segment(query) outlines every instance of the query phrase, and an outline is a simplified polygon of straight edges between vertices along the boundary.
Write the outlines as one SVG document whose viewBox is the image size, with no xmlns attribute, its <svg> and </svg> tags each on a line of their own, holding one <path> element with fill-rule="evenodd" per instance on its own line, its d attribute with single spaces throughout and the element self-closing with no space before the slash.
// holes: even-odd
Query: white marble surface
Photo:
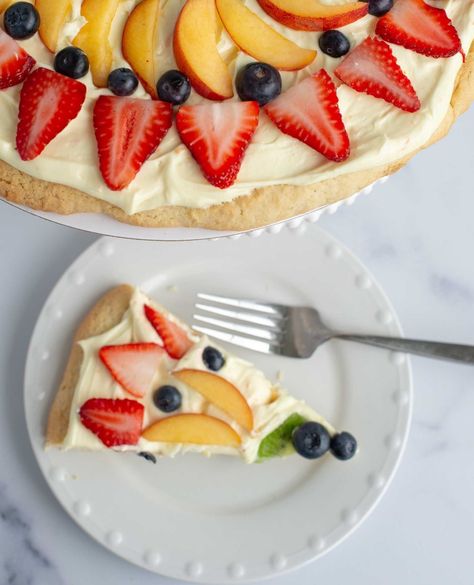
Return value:
<svg viewBox="0 0 474 585">
<path fill-rule="evenodd" d="M 474 368 L 417 359 L 413 360 L 416 399 L 413 426 L 406 454 L 394 483 L 374 513 L 352 537 L 322 559 L 294 574 L 271 581 L 277 585 L 325 583 L 349 583 L 353 585 L 398 585 L 405 583 L 420 585 L 472 585 L 474 577 L 473 531 L 474 521 Z M 75 256 L 93 241 L 93 237 L 34 218 L 7 205 L 0 204 L 0 318 L 2 342 L 0 352 L 0 585 L 101 585 L 110 583 L 144 585 L 174 583 L 127 564 L 88 538 L 61 509 L 49 491 L 37 467 L 27 438 L 22 403 L 22 378 L 27 345 L 37 315 L 53 284 Z M 339 211 L 336 215 L 324 217 L 320 224 L 347 244 L 369 266 L 391 297 L 408 335 L 474 344 L 474 192 L 473 185 L 474 151 L 474 109 L 459 122 L 448 138 L 417 157 L 410 165 L 374 193 Z"/>
</svg>

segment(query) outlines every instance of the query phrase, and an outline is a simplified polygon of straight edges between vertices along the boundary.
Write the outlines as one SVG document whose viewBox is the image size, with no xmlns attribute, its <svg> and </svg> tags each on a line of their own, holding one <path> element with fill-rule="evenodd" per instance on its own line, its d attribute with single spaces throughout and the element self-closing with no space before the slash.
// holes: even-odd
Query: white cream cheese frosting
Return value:
<svg viewBox="0 0 474 585">
<path fill-rule="evenodd" d="M 100 175 L 92 123 L 92 108 L 98 95 L 109 92 L 94 87 L 89 73 L 82 81 L 89 87 L 86 102 L 78 117 L 58 136 L 52 141 L 38 158 L 30 162 L 21 161 L 15 147 L 19 86 L 0 91 L 0 159 L 33 177 L 70 186 L 120 207 L 129 214 L 169 205 L 203 208 L 249 194 L 256 188 L 277 184 L 308 185 L 347 173 L 366 170 L 393 162 L 424 145 L 440 125 L 448 109 L 458 73 L 462 65 L 462 56 L 458 54 L 448 59 L 433 59 L 392 44 L 393 51 L 402 69 L 410 79 L 421 101 L 422 107 L 417 113 L 406 113 L 380 99 L 358 93 L 343 84 L 337 88 L 341 111 L 351 142 L 351 156 L 343 163 L 334 163 L 295 139 L 281 133 L 262 112 L 258 129 L 249 147 L 236 183 L 224 191 L 207 183 L 173 126 L 156 152 L 145 164 L 129 187 L 120 192 L 113 192 L 106 187 Z M 156 55 L 159 75 L 176 66 L 172 48 L 173 25 L 185 0 L 162 0 L 162 11 Z M 468 52 L 474 37 L 474 2 L 459 0 L 436 0 L 436 6 L 445 8 L 461 38 L 464 51 Z M 245 4 L 286 37 L 307 48 L 317 48 L 318 33 L 295 31 L 277 23 L 261 10 L 256 0 L 245 0 Z M 139 0 L 125 0 L 121 4 L 111 30 L 111 43 L 114 48 L 114 68 L 127 65 L 120 51 L 122 29 L 127 16 Z M 301 71 L 282 73 L 284 89 L 322 67 L 332 73 L 341 60 L 331 58 L 318 51 L 318 56 L 311 66 Z M 236 48 L 226 33 L 221 31 L 219 49 L 233 73 L 251 59 Z M 343 28 L 353 47 L 375 31 L 376 17 L 368 16 Z M 69 44 L 84 23 L 80 13 L 81 0 L 73 0 L 73 11 L 60 39 L 60 48 Z M 36 36 L 21 44 L 41 65 L 52 67 L 53 57 Z M 134 96 L 149 99 L 141 86 Z M 189 104 L 203 101 L 194 91 Z M 346 0 L 323 0 L 327 4 L 341 4 Z"/>
<path fill-rule="evenodd" d="M 131 299 L 129 308 L 119 323 L 107 332 L 80 342 L 83 353 L 83 360 L 71 407 L 68 430 L 62 446 L 66 449 L 102 450 L 106 448 L 96 435 L 83 426 L 78 413 L 82 403 L 91 398 L 128 398 L 137 400 L 144 405 L 144 428 L 166 415 L 153 404 L 153 391 L 141 399 L 130 396 L 112 377 L 98 356 L 99 349 L 106 345 L 146 342 L 162 343 L 161 339 L 144 315 L 143 304 L 149 304 L 185 329 L 195 344 L 179 362 L 165 356 L 154 380 L 153 389 L 165 384 L 174 384 L 182 394 L 182 405 L 179 413 L 205 413 L 224 420 L 238 432 L 242 439 L 241 448 L 151 442 L 141 437 L 137 445 L 114 448 L 121 451 L 145 451 L 166 456 L 174 456 L 180 453 L 197 452 L 207 455 L 219 454 L 240 455 L 248 463 L 258 460 L 258 450 L 262 439 L 280 425 L 294 412 L 306 418 L 324 424 L 331 434 L 335 432 L 332 426 L 304 402 L 292 397 L 283 390 L 274 386 L 263 374 L 251 364 L 219 348 L 225 358 L 225 364 L 218 374 L 234 384 L 244 396 L 252 410 L 254 418 L 254 431 L 248 433 L 224 413 L 208 403 L 200 394 L 194 391 L 173 376 L 172 371 L 187 368 L 206 370 L 202 357 L 203 349 L 211 342 L 204 336 L 198 336 L 159 305 L 146 297 L 142 292 L 136 289 Z"/>
</svg>

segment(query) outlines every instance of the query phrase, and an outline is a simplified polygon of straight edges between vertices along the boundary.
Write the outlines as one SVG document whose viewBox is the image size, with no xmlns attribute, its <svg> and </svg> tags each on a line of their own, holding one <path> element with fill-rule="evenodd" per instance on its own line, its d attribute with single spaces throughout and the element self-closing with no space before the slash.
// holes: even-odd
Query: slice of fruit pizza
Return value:
<svg viewBox="0 0 474 585">
<path fill-rule="evenodd" d="M 133 451 L 155 462 L 157 456 L 171 456 L 187 452 L 236 455 L 251 463 L 296 452 L 307 459 L 315 459 L 329 452 L 341 460 L 352 458 L 357 448 L 356 440 L 350 433 L 338 431 L 312 408 L 272 383 L 254 366 L 218 347 L 206 337 L 197 334 L 165 309 L 129 285 L 121 285 L 109 291 L 95 305 L 78 328 L 63 378 L 51 408 L 46 431 L 46 445 L 72 449 Z"/>
</svg>

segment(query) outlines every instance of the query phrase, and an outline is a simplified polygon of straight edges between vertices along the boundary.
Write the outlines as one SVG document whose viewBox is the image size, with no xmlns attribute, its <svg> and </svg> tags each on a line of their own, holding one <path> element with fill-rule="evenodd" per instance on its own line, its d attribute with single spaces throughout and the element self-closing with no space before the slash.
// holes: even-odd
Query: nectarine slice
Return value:
<svg viewBox="0 0 474 585">
<path fill-rule="evenodd" d="M 88 21 L 81 29 L 73 41 L 74 45 L 82 49 L 88 56 L 90 63 L 90 67 L 94 83 L 98 87 L 106 87 L 109 74 L 112 68 L 113 54 L 109 39 L 110 29 L 119 4 L 121 0 L 84 0 L 81 9 L 81 14 Z"/>
<path fill-rule="evenodd" d="M 253 413 L 245 398 L 237 388 L 231 383 L 222 377 L 212 373 L 205 371 L 190 369 L 184 369 L 173 373 L 176 378 L 181 381 L 200 394 L 211 403 L 227 414 L 241 426 L 250 432 L 253 427 Z"/>
<path fill-rule="evenodd" d="M 144 431 L 142 435 L 146 440 L 154 442 L 179 443 L 205 445 L 213 445 L 234 447 L 238 447 L 241 443 L 241 439 L 234 429 L 226 423 L 218 418 L 203 414 L 193 413 L 175 415 L 163 418 L 152 424 Z"/>
<path fill-rule="evenodd" d="M 40 20 L 39 35 L 44 44 L 51 52 L 55 53 L 57 49 L 58 39 L 60 32 L 64 26 L 67 19 L 71 12 L 72 6 L 72 0 L 36 0 L 35 4 L 40 16 Z"/>
<path fill-rule="evenodd" d="M 338 28 L 349 24 L 358 20 L 366 15 L 368 11 L 368 2 L 351 2 L 344 4 L 329 5 L 318 2 L 318 0 L 257 0 L 262 9 L 273 18 L 277 21 L 286 26 L 297 30 L 314 31 L 321 31 Z"/>
<path fill-rule="evenodd" d="M 188 76 L 195 90 L 204 97 L 214 100 L 223 100 L 233 96 L 233 89 L 232 78 L 226 64 L 218 52 L 217 47 L 217 14 L 214 0 L 187 0 L 177 20 L 174 33 L 174 53 L 178 68 Z"/>
<path fill-rule="evenodd" d="M 122 51 L 125 58 L 141 81 L 145 89 L 153 98 L 157 97 L 156 87 L 157 77 L 155 56 L 154 56 L 158 33 L 158 26 L 160 15 L 160 4 L 159 0 L 142 0 L 132 11 L 129 16 L 125 25 L 122 40 Z"/>
<path fill-rule="evenodd" d="M 13 0 L 0 0 L 0 13 L 2 13 L 12 2 L 13 4 Z"/>
<path fill-rule="evenodd" d="M 262 61 L 282 70 L 299 70 L 310 64 L 316 58 L 316 51 L 302 48 L 283 36 L 263 21 L 260 17 L 245 6 L 241 0 L 216 0 L 216 5 L 223 24 L 228 33 L 241 50 L 250 55 L 258 61 Z"/>
</svg>

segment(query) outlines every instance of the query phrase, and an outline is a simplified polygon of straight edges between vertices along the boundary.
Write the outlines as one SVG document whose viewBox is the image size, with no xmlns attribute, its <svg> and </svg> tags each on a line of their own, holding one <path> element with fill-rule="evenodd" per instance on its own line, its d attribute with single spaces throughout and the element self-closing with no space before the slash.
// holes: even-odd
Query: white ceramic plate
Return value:
<svg viewBox="0 0 474 585">
<path fill-rule="evenodd" d="M 252 360 L 272 378 L 282 373 L 284 386 L 325 415 L 337 428 L 349 430 L 357 436 L 361 450 L 355 459 L 344 463 L 329 456 L 313 463 L 296 456 L 249 467 L 235 458 L 189 455 L 152 464 L 132 454 L 43 451 L 43 440 L 46 416 L 61 375 L 74 329 L 94 301 L 107 289 L 123 281 L 136 284 L 191 323 L 196 291 L 204 291 L 260 298 L 280 302 L 314 304 L 331 325 L 351 331 L 398 335 L 402 332 L 392 306 L 371 275 L 345 248 L 315 226 L 303 236 L 290 232 L 245 240 L 154 245 L 102 238 L 78 258 L 57 283 L 39 317 L 29 349 L 25 379 L 26 418 L 33 448 L 46 480 L 63 507 L 84 530 L 116 554 L 147 569 L 175 578 L 220 584 L 269 577 L 300 566 L 328 551 L 353 531 L 375 506 L 395 472 L 408 434 L 412 400 L 410 367 L 404 355 L 343 342 L 329 342 L 307 361 L 237 351 Z"/>
<path fill-rule="evenodd" d="M 376 184 L 386 182 L 387 176 L 372 185 L 344 200 L 287 220 L 257 229 L 245 231 L 220 231 L 195 228 L 150 228 L 135 226 L 120 222 L 105 214 L 90 213 L 86 214 L 61 215 L 56 213 L 39 211 L 21 205 L 8 202 L 18 208 L 49 221 L 84 231 L 102 235 L 130 239 L 153 241 L 190 241 L 234 237 L 239 237 L 243 235 L 257 236 L 266 231 L 277 234 L 283 227 L 287 226 L 294 229 L 307 222 L 312 223 L 316 222 L 323 213 L 334 213 L 341 205 L 350 204 L 360 195 L 370 193 Z"/>
</svg>

